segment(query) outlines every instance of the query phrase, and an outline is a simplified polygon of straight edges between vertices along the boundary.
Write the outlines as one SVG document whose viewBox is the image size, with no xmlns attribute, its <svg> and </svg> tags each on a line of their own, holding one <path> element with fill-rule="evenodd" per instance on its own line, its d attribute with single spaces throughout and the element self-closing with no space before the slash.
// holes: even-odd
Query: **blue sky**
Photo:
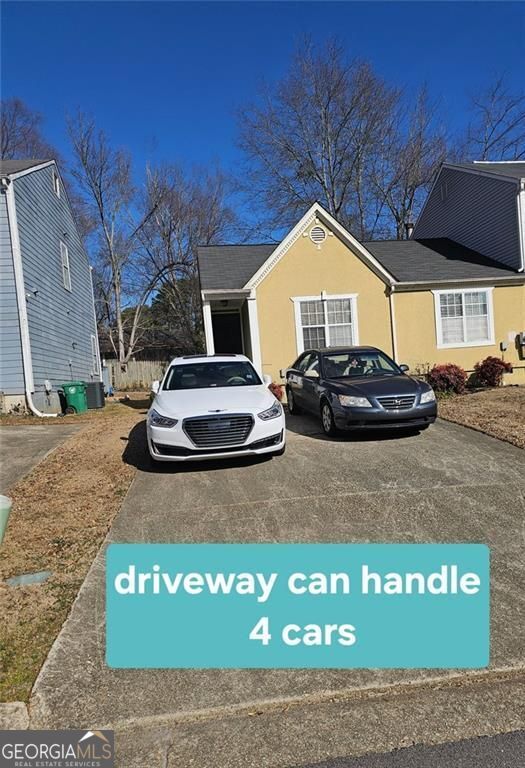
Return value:
<svg viewBox="0 0 525 768">
<path fill-rule="evenodd" d="M 148 160 L 164 160 L 203 165 L 215 163 L 234 169 L 237 163 L 235 109 L 253 97 L 262 78 L 273 82 L 286 72 L 294 46 L 306 32 L 318 41 L 336 34 L 351 56 L 368 58 L 378 72 L 393 83 L 415 89 L 425 80 L 433 97 L 439 99 L 444 120 L 456 130 L 464 124 L 467 95 L 484 84 L 493 73 L 504 71 L 516 86 L 523 77 L 523 45 L 525 38 L 525 4 L 500 2 L 403 2 L 203 3 L 151 2 L 8 2 L 3 4 L 2 45 L 2 97 L 18 96 L 44 115 L 46 137 L 67 157 L 64 115 L 79 108 L 93 114 L 115 143 L 129 148 L 138 168 Z"/>
</svg>

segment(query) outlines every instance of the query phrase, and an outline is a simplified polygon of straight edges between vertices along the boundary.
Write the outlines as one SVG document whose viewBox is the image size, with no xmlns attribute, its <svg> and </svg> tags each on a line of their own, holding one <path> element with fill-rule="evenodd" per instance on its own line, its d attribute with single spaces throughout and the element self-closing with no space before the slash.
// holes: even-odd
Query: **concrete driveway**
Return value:
<svg viewBox="0 0 525 768">
<path fill-rule="evenodd" d="M 67 424 L 47 424 L 45 425 L 24 425 L 2 426 L 0 430 L 0 489 L 2 493 L 21 479 L 49 454 L 79 429 L 81 425 Z"/>
<path fill-rule="evenodd" d="M 420 435 L 328 440 L 319 432 L 318 422 L 307 417 L 290 418 L 287 454 L 279 459 L 150 468 L 144 453 L 144 424 L 139 424 L 132 432 L 123 458 L 140 469 L 111 531 L 108 540 L 132 542 L 297 541 L 487 542 L 492 548 L 492 649 L 490 670 L 469 673 L 450 670 L 109 670 L 104 665 L 104 553 L 98 555 L 68 619 L 37 681 L 31 704 L 32 727 L 115 727 L 121 766 L 192 766 L 200 768 L 301 766 L 336 757 L 381 752 L 416 743 L 435 743 L 514 730 L 525 727 L 523 619 L 525 615 L 524 509 L 524 453 L 520 449 L 473 431 L 441 421 Z"/>
</svg>

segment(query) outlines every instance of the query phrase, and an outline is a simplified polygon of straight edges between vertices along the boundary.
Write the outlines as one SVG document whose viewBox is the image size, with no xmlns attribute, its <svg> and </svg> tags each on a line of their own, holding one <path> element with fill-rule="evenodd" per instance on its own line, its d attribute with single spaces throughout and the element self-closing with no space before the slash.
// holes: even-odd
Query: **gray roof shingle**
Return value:
<svg viewBox="0 0 525 768">
<path fill-rule="evenodd" d="M 368 250 L 398 282 L 440 282 L 448 280 L 489 279 L 516 276 L 517 272 L 447 238 L 436 239 L 371 241 L 362 243 Z M 223 245 L 199 247 L 198 252 L 201 286 L 203 290 L 240 289 L 249 281 L 275 249 L 278 244 L 262 244 L 258 245 Z"/>
<path fill-rule="evenodd" d="M 49 159 L 22 159 L 18 160 L 0 160 L 0 176 L 4 177 L 14 173 L 17 173 L 50 161 Z"/>
<path fill-rule="evenodd" d="M 515 179 L 525 179 L 525 161 L 505 162 L 493 162 L 477 161 L 479 162 L 451 164 L 455 167 L 471 170 L 485 171 L 491 173 Z"/>
<path fill-rule="evenodd" d="M 517 274 L 515 271 L 447 238 L 435 238 L 418 240 L 392 240 L 364 242 L 363 244 L 399 282 L 432 282 L 437 281 L 504 277 Z"/>
<path fill-rule="evenodd" d="M 201 285 L 202 290 L 225 289 L 241 289 L 258 270 L 277 246 L 277 242 L 269 244 L 202 246 L 198 248 L 198 257 Z"/>
</svg>

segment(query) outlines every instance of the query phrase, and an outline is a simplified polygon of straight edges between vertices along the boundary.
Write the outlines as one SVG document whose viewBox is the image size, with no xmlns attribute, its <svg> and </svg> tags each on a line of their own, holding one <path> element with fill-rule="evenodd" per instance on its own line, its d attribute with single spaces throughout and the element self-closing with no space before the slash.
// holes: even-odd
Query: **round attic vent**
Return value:
<svg viewBox="0 0 525 768">
<path fill-rule="evenodd" d="M 311 229 L 310 234 L 310 238 L 316 245 L 320 245 L 325 240 L 327 236 L 326 232 L 324 228 L 318 225 L 316 225 Z"/>
</svg>

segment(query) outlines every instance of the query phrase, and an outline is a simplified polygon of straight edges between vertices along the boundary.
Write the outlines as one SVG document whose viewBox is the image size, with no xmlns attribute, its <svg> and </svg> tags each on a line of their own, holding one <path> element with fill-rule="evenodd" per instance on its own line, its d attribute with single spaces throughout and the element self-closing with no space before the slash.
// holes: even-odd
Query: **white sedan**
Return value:
<svg viewBox="0 0 525 768">
<path fill-rule="evenodd" d="M 263 382 L 247 357 L 240 355 L 194 355 L 174 359 L 170 364 L 161 382 L 154 382 L 152 388 L 154 398 L 147 416 L 147 438 L 150 455 L 154 461 L 181 461 L 263 454 L 282 455 L 285 449 L 285 420 L 282 406 L 268 388 L 272 378 L 265 376 Z"/>
</svg>

